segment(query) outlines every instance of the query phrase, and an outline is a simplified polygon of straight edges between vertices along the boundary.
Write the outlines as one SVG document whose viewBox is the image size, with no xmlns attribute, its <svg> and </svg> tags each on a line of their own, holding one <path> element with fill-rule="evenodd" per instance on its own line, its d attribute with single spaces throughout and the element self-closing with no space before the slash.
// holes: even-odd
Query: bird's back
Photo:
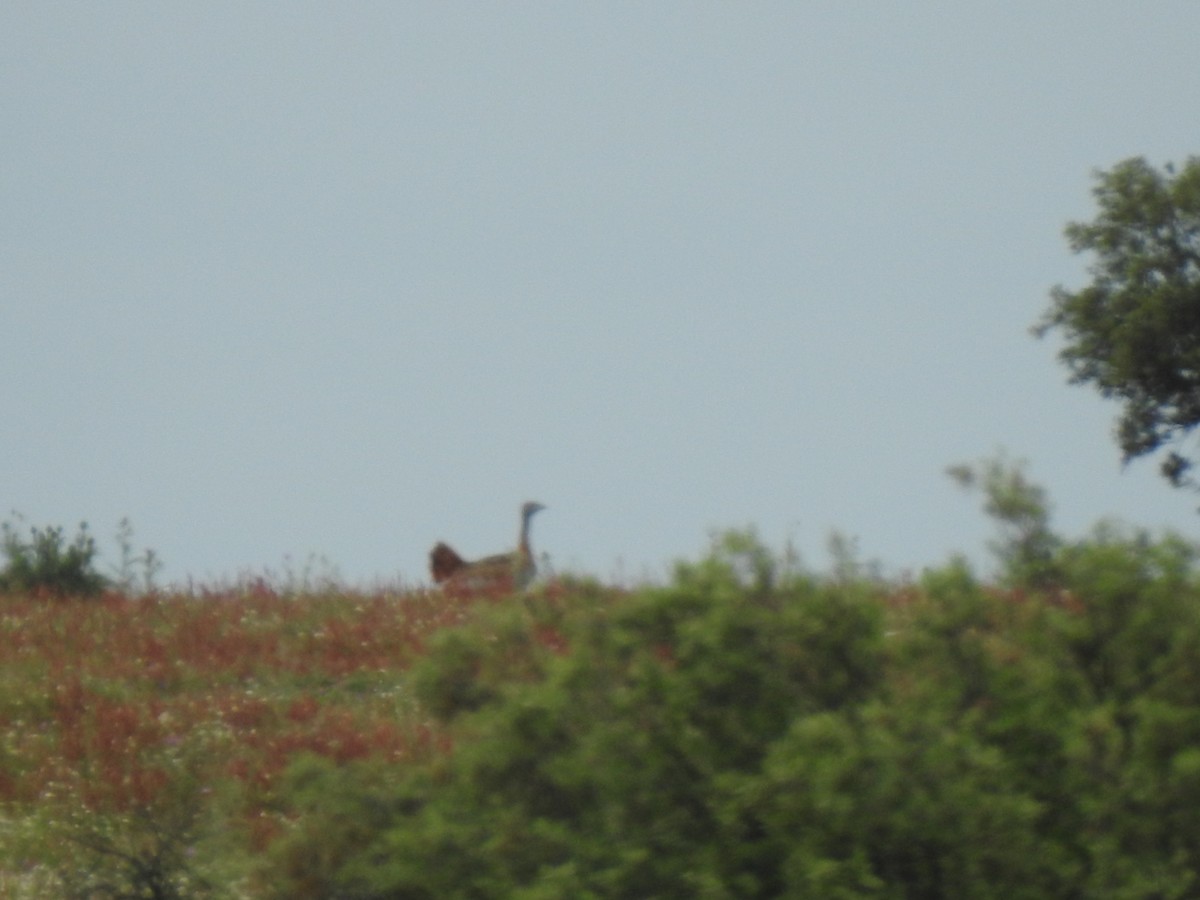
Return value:
<svg viewBox="0 0 1200 900">
<path fill-rule="evenodd" d="M 437 543 L 430 553 L 430 569 L 434 582 L 471 591 L 484 590 L 501 592 L 524 589 L 536 576 L 536 568 L 529 542 L 529 521 L 534 514 L 544 508 L 541 504 L 530 502 L 523 505 L 521 512 L 521 527 L 517 549 L 510 553 L 494 555 L 468 562 L 444 542 Z"/>
</svg>

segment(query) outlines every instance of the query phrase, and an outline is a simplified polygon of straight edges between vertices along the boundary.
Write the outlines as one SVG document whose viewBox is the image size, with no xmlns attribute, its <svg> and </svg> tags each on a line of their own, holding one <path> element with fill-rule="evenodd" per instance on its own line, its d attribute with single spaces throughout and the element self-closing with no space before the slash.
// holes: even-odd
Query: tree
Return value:
<svg viewBox="0 0 1200 900">
<path fill-rule="evenodd" d="M 1094 221 L 1068 223 L 1064 233 L 1074 253 L 1095 253 L 1096 260 L 1089 268 L 1091 283 L 1074 292 L 1057 285 L 1051 292 L 1052 304 L 1033 331 L 1039 337 L 1059 327 L 1067 340 L 1058 357 L 1069 369 L 1071 383 L 1093 384 L 1105 398 L 1119 399 L 1124 405 L 1115 432 L 1125 463 L 1170 446 L 1161 464 L 1162 474 L 1175 486 L 1200 487 L 1189 474 L 1193 464 L 1178 448 L 1200 421 L 1200 157 L 1190 157 L 1178 173 L 1169 162 L 1160 172 L 1139 156 L 1097 173 L 1093 193 L 1100 209 Z"/>
</svg>

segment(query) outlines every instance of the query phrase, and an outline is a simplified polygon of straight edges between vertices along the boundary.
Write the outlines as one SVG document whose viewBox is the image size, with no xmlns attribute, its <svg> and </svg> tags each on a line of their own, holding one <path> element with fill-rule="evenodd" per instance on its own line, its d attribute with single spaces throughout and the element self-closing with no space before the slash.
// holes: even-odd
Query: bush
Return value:
<svg viewBox="0 0 1200 900">
<path fill-rule="evenodd" d="M 707 560 L 678 567 L 672 586 L 560 609 L 541 597 L 489 611 L 466 628 L 444 635 L 414 675 L 425 699 L 456 735 L 453 755 L 403 770 L 306 765 L 281 798 L 303 825 L 281 840 L 267 882 L 276 897 L 717 898 L 1194 897 L 1200 879 L 1200 587 L 1193 551 L 1182 542 L 1104 529 L 1082 541 L 1052 545 L 1055 590 L 987 588 L 959 561 L 887 596 L 876 582 L 822 581 L 789 571 L 744 534 L 718 543 Z M 551 620 L 561 639 L 548 647 L 532 637 Z"/>
<path fill-rule="evenodd" d="M 85 523 L 81 523 L 75 537 L 68 543 L 62 527 L 45 527 L 29 526 L 29 537 L 25 539 L 16 526 L 6 522 L 1 525 L 3 550 L 7 562 L 0 574 L 0 591 L 8 593 L 24 593 L 41 596 L 96 596 L 108 586 L 108 580 L 95 570 L 97 551 L 96 544 Z"/>
<path fill-rule="evenodd" d="M 143 767 L 123 774 L 97 766 L 113 795 L 103 806 L 85 798 L 86 786 L 68 777 L 42 791 L 34 814 L 24 821 L 23 846 L 9 847 L 10 857 L 38 859 L 52 875 L 53 887 L 43 894 L 70 900 L 141 900 L 224 900 L 239 896 L 241 874 L 237 849 L 222 822 L 227 816 L 225 791 L 214 791 L 211 778 L 211 759 L 228 750 L 228 735 L 219 729 L 202 729 L 180 742 L 165 741 L 137 762 Z M 83 780 L 98 777 L 90 772 Z"/>
<path fill-rule="evenodd" d="M 381 789 L 376 772 L 304 768 L 295 774 L 292 797 L 303 810 L 305 829 L 285 840 L 279 851 L 288 871 L 303 869 L 303 877 L 276 877 L 277 896 L 418 897 L 467 896 L 490 897 L 771 896 L 778 885 L 778 860 L 760 858 L 760 843 L 743 840 L 746 824 L 726 786 L 759 772 L 770 749 L 797 717 L 850 708 L 877 689 L 883 649 L 881 607 L 850 591 L 828 589 L 800 576 L 783 574 L 762 547 L 727 540 L 704 563 L 681 567 L 674 586 L 561 613 L 556 623 L 562 642 L 517 641 L 513 617 L 526 619 L 526 633 L 538 634 L 552 616 L 535 602 L 517 611 L 500 608 L 463 631 L 439 640 L 413 676 L 426 703 L 458 728 L 461 739 L 454 756 Z M 346 841 L 330 835 L 364 820 L 379 823 L 375 831 Z"/>
<path fill-rule="evenodd" d="M 155 578 L 163 565 L 152 549 L 135 552 L 133 544 L 133 528 L 127 517 L 117 525 L 116 538 L 118 557 L 117 564 L 111 568 L 112 578 L 97 571 L 98 549 L 85 521 L 81 523 L 74 538 L 68 542 L 62 527 L 46 527 L 28 526 L 28 538 L 21 534 L 26 521 L 18 514 L 14 514 L 18 525 L 7 522 L 0 524 L 3 552 L 8 562 L 0 572 L 0 592 L 45 597 L 92 597 L 110 589 L 129 594 L 153 592 Z"/>
</svg>

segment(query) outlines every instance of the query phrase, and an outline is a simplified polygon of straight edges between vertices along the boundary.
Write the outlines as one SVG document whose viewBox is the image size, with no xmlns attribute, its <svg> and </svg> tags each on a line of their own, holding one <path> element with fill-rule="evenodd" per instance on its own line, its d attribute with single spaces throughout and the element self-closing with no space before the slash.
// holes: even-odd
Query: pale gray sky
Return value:
<svg viewBox="0 0 1200 900">
<path fill-rule="evenodd" d="M 1091 171 L 1137 154 L 1160 164 L 1200 152 L 1200 5 L 1194 2 L 610 3 L 9 3 L 0 8 L 0 329 L 4 334 L 0 504 L 42 524 L 89 522 L 104 544 L 123 515 L 165 560 L 167 580 L 214 580 L 323 553 L 348 580 L 424 579 L 427 547 L 444 538 L 470 556 L 511 547 L 521 500 L 544 501 L 533 541 L 561 569 L 637 578 L 703 552 L 710 530 L 752 524 L 775 546 L 789 539 L 818 567 L 830 529 L 845 531 L 894 572 L 942 562 L 956 549 L 980 556 L 991 527 L 942 469 L 1005 448 L 1050 489 L 1061 530 L 1078 535 L 1102 516 L 1197 534 L 1196 496 L 1170 490 L 1146 461 L 1122 473 L 1110 430 L 1117 408 L 1066 384 L 1052 344 L 1028 336 L 1054 283 L 1081 284 L 1084 268 L 1060 236 L 1065 222 L 1091 216 Z"/>
</svg>

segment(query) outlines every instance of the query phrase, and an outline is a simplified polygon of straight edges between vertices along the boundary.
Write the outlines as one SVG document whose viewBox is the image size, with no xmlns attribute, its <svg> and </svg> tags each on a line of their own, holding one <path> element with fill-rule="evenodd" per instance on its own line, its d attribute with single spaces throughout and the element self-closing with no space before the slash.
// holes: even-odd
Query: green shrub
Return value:
<svg viewBox="0 0 1200 900">
<path fill-rule="evenodd" d="M 225 900 L 245 896 L 240 890 L 244 867 L 240 851 L 226 827 L 229 810 L 228 785 L 213 786 L 211 760 L 228 750 L 229 734 L 221 729 L 201 729 L 178 741 L 165 742 L 137 761 L 141 765 L 122 776 L 97 766 L 95 774 L 65 779 L 44 790 L 7 850 L 7 859 L 37 860 L 52 885 L 43 895 L 73 900 Z M 88 778 L 106 778 L 115 801 L 104 804 L 86 800 Z"/>
<path fill-rule="evenodd" d="M 958 561 L 888 595 L 876 580 L 815 579 L 788 569 L 746 534 L 720 541 L 704 561 L 678 566 L 672 585 L 572 605 L 571 597 L 486 607 L 467 626 L 445 632 L 412 675 L 422 705 L 451 729 L 454 753 L 413 766 L 305 764 L 294 771 L 278 802 L 297 827 L 281 838 L 263 879 L 272 897 L 470 898 L 939 898 L 1196 897 L 1200 886 L 1200 581 L 1190 544 L 1103 528 L 1082 541 L 1044 543 L 1049 556 L 1025 556 L 1004 590 L 982 584 Z M 1054 583 L 1015 576 L 1033 561 L 1046 562 Z"/>
<path fill-rule="evenodd" d="M 364 770 L 357 790 L 353 770 L 297 771 L 292 796 L 304 809 L 305 830 L 286 839 L 279 851 L 291 866 L 304 861 L 304 878 L 281 877 L 277 896 L 430 897 L 618 897 L 771 896 L 779 868 L 740 848 L 743 821 L 726 821 L 725 782 L 759 771 L 769 750 L 796 717 L 852 706 L 878 687 L 882 649 L 881 608 L 852 591 L 831 590 L 779 572 L 763 548 L 739 542 L 695 567 L 681 567 L 675 585 L 564 613 L 559 622 L 566 648 L 552 653 L 536 641 L 518 641 L 514 621 L 542 626 L 538 609 L 498 610 L 436 643 L 413 677 L 431 711 L 454 722 L 461 739 L 452 758 L 399 778 L 404 787 L 383 788 Z M 379 821 L 379 810 L 394 810 L 387 825 L 349 841 L 328 837 L 356 821 Z M 306 894 L 300 881 L 321 888 Z"/>
<path fill-rule="evenodd" d="M 29 535 L 26 539 L 15 525 L 5 522 L 0 527 L 3 551 L 7 562 L 0 574 L 0 592 L 56 596 L 96 596 L 108 586 L 108 581 L 95 569 L 97 546 L 85 523 L 81 523 L 75 537 L 68 542 L 61 527 L 45 527 L 29 526 Z"/>
</svg>

